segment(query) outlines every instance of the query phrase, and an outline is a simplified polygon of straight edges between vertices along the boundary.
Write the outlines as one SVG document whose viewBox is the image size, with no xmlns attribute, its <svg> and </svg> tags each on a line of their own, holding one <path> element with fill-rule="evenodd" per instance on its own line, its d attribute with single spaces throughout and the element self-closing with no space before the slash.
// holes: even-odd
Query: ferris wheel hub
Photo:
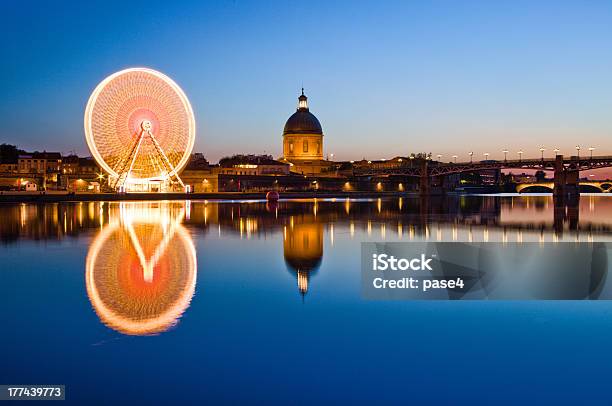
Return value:
<svg viewBox="0 0 612 406">
<path fill-rule="evenodd" d="M 141 126 L 142 130 L 143 130 L 146 132 L 150 132 L 152 129 L 152 125 L 151 121 L 147 120 L 143 120 L 145 121 L 142 121 Z"/>
</svg>

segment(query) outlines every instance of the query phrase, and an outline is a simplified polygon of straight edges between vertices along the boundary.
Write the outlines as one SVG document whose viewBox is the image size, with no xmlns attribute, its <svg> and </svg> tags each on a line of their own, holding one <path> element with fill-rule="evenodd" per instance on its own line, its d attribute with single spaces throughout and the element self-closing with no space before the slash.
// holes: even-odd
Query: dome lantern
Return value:
<svg viewBox="0 0 612 406">
<path fill-rule="evenodd" d="M 298 111 L 308 111 L 307 97 L 305 96 L 304 92 L 304 88 L 302 88 L 302 92 L 300 96 L 298 98 Z"/>
<path fill-rule="evenodd" d="M 323 133 L 321 125 L 317 118 L 310 112 L 307 101 L 307 97 L 304 93 L 304 89 L 302 87 L 302 92 L 298 99 L 298 106 L 297 110 L 286 122 L 283 132 L 284 135 L 291 134 L 300 134 L 323 135 Z"/>
</svg>

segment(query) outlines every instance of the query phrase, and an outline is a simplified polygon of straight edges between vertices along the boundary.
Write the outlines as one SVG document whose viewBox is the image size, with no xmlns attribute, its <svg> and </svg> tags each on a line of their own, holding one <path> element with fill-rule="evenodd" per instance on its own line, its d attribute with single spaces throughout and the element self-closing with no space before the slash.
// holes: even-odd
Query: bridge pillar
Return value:
<svg viewBox="0 0 612 406">
<path fill-rule="evenodd" d="M 579 170 L 576 168 L 565 168 L 562 155 L 557 155 L 555 160 L 554 179 L 554 187 L 553 194 L 557 200 L 561 200 L 562 204 L 567 200 L 571 200 L 579 198 Z"/>
<path fill-rule="evenodd" d="M 555 233 L 560 237 L 563 233 L 564 223 L 567 222 L 569 230 L 577 230 L 579 221 L 579 200 L 580 196 L 579 183 L 579 169 L 572 167 L 566 168 L 563 163 L 563 156 L 557 154 L 555 162 L 553 200 L 554 198 L 554 225 Z"/>
<path fill-rule="evenodd" d="M 421 163 L 420 164 L 420 179 L 419 190 L 420 194 L 425 195 L 429 194 L 430 186 L 430 178 L 428 172 L 428 163 L 427 159 L 423 159 Z"/>
<path fill-rule="evenodd" d="M 563 155 L 556 155 L 555 161 L 554 174 L 554 182 L 553 193 L 555 197 L 559 196 L 561 197 L 565 195 L 566 173 L 565 168 L 563 164 Z"/>
</svg>

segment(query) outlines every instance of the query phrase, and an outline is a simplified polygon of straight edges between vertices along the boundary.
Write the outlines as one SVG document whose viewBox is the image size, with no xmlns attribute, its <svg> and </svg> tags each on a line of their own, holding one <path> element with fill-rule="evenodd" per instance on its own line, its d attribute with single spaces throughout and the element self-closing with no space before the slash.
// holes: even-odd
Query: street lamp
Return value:
<svg viewBox="0 0 612 406">
<path fill-rule="evenodd" d="M 330 153 L 330 160 L 333 161 L 334 154 L 332 153 Z"/>
<path fill-rule="evenodd" d="M 458 156 L 456 155 L 451 156 L 453 157 L 455 164 L 457 161 Z"/>
<path fill-rule="evenodd" d="M 555 155 L 556 156 L 557 156 L 560 150 L 557 148 L 554 149 Z"/>
<path fill-rule="evenodd" d="M 522 160 L 522 157 L 523 151 L 521 150 L 518 151 L 519 158 L 519 162 L 523 161 Z"/>
<path fill-rule="evenodd" d="M 577 157 L 578 161 L 580 160 L 580 156 L 579 155 L 581 147 L 579 145 L 575 145 L 577 146 L 575 147 L 577 151 Z"/>
<path fill-rule="evenodd" d="M 544 158 L 544 153 L 545 149 L 546 148 L 542 147 L 539 149 L 541 153 L 541 159 L 543 162 Z"/>
<path fill-rule="evenodd" d="M 442 155 L 440 154 L 437 155 L 438 160 L 439 162 L 442 157 Z"/>
<path fill-rule="evenodd" d="M 589 147 L 590 154 L 590 158 L 592 161 L 593 155 L 593 150 L 595 150 L 595 148 L 593 147 Z"/>
<path fill-rule="evenodd" d="M 469 153 L 470 159 L 470 163 L 472 163 L 473 159 L 473 157 L 472 159 L 474 153 L 471 151 Z"/>
<path fill-rule="evenodd" d="M 487 161 L 490 154 L 487 152 L 486 151 L 483 155 L 485 156 L 485 161 Z"/>
<path fill-rule="evenodd" d="M 506 149 L 505 148 L 502 152 L 504 153 L 504 162 L 508 161 L 507 160 L 507 155 L 509 151 Z"/>
</svg>

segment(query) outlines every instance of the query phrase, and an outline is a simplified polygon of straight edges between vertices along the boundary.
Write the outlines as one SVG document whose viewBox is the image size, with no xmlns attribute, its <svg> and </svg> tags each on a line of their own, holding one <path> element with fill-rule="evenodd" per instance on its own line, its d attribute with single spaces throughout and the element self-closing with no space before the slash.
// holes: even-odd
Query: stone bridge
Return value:
<svg viewBox="0 0 612 406">
<path fill-rule="evenodd" d="M 612 181 L 582 181 L 578 183 L 580 192 L 591 193 L 612 193 Z M 518 184 L 515 190 L 519 193 L 535 193 L 539 192 L 548 193 L 553 193 L 555 184 L 552 180 L 548 182 L 539 182 Z"/>
</svg>

